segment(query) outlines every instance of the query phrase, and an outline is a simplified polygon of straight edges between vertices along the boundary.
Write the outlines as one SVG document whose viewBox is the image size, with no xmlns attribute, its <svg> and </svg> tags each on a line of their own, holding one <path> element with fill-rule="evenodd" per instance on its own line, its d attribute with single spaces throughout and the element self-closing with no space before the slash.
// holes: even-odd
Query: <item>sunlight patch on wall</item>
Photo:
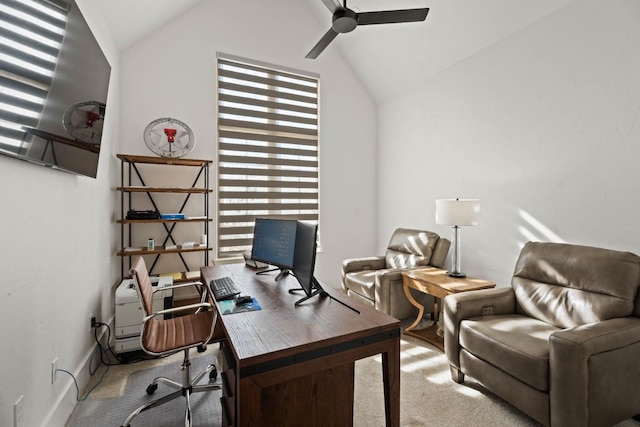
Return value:
<svg viewBox="0 0 640 427">
<path fill-rule="evenodd" d="M 517 209 L 518 214 L 525 223 L 518 226 L 518 230 L 524 238 L 524 242 L 531 241 L 545 241 L 559 243 L 566 243 L 566 241 L 541 222 L 526 211 L 522 209 Z"/>
</svg>

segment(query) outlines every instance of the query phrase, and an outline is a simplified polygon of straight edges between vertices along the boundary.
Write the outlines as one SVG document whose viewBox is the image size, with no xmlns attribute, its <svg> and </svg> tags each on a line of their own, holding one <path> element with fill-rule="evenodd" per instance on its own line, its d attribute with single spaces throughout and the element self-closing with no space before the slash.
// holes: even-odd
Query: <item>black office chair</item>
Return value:
<svg viewBox="0 0 640 427">
<path fill-rule="evenodd" d="M 142 349 L 150 355 L 166 355 L 181 350 L 185 351 L 182 367 L 182 383 L 163 377 L 156 377 L 146 390 L 147 394 L 152 395 L 160 382 L 178 390 L 177 391 L 139 407 L 127 417 L 123 426 L 128 427 L 133 419 L 140 413 L 168 402 L 181 396 L 186 397 L 185 426 L 192 426 L 190 400 L 191 393 L 210 391 L 220 389 L 221 385 L 213 382 L 217 377 L 217 371 L 214 364 L 210 364 L 198 375 L 191 379 L 190 370 L 189 350 L 195 347 L 201 352 L 205 351 L 207 343 L 224 340 L 223 332 L 216 330 L 217 311 L 211 303 L 212 294 L 209 285 L 197 283 L 179 284 L 154 290 L 143 258 L 138 256 L 130 271 L 132 278 L 140 299 L 144 315 L 140 340 Z M 199 303 L 152 312 L 153 295 L 155 291 L 195 285 L 201 285 L 201 299 Z M 200 380 L 209 373 L 210 384 L 197 385 Z M 166 314 L 181 314 L 171 318 L 165 319 Z"/>
</svg>

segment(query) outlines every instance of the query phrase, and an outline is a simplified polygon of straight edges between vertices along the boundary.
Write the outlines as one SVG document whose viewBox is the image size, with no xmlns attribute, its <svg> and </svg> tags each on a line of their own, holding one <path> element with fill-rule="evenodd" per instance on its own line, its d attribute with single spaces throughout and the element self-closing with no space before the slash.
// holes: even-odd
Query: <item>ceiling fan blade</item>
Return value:
<svg viewBox="0 0 640 427">
<path fill-rule="evenodd" d="M 343 7 L 339 0 L 322 0 L 322 1 L 332 14 L 333 13 L 334 13 L 336 9 Z"/>
<path fill-rule="evenodd" d="M 305 57 L 309 59 L 315 59 L 329 44 L 338 34 L 338 33 L 331 28 L 311 50 Z"/>
<path fill-rule="evenodd" d="M 429 8 L 423 8 L 421 9 L 415 9 L 395 10 L 358 13 L 358 25 L 385 24 L 392 23 L 413 22 L 424 21 L 429 11 Z"/>
</svg>

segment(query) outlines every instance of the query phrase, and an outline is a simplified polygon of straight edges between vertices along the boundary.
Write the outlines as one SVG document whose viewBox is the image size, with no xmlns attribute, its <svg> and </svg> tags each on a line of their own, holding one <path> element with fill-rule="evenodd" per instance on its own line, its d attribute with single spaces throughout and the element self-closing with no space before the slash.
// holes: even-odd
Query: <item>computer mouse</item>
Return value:
<svg viewBox="0 0 640 427">
<path fill-rule="evenodd" d="M 253 302 L 253 298 L 251 296 L 247 295 L 244 295 L 236 297 L 235 302 L 236 305 L 245 305 Z"/>
</svg>

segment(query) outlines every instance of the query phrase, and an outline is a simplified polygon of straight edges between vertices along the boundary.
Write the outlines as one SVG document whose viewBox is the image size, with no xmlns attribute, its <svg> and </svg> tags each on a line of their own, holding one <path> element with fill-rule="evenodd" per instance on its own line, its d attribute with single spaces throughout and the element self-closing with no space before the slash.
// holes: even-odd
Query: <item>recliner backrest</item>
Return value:
<svg viewBox="0 0 640 427">
<path fill-rule="evenodd" d="M 403 228 L 397 228 L 393 234 L 388 245 L 385 256 L 387 268 L 402 268 L 429 265 L 430 260 L 434 249 L 439 238 L 438 234 L 432 232 L 420 230 Z"/>
<path fill-rule="evenodd" d="M 543 242 L 528 242 L 521 251 L 511 283 L 516 295 L 516 308 L 518 312 L 538 319 L 557 327 L 567 328 L 618 317 L 624 317 L 634 314 L 635 301 L 640 281 L 640 257 L 632 253 L 585 246 Z"/>
</svg>

